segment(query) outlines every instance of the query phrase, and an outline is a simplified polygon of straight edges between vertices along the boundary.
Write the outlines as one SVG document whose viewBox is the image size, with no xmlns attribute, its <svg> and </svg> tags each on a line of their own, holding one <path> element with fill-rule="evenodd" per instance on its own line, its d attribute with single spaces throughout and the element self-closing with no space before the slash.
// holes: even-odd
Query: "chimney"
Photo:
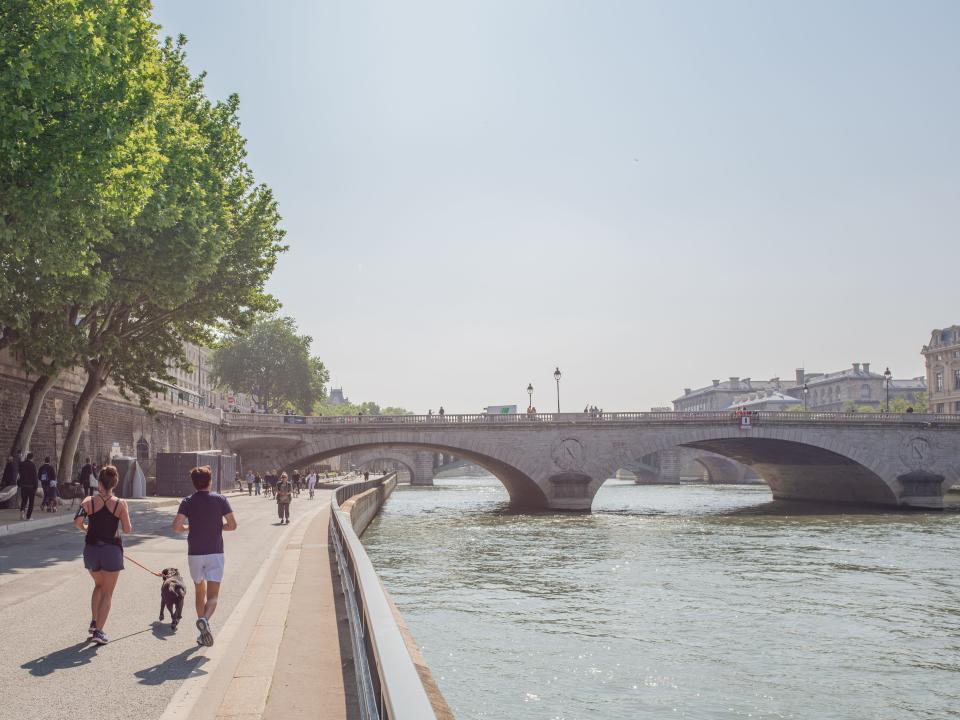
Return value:
<svg viewBox="0 0 960 720">
<path fill-rule="evenodd" d="M 739 377 L 730 376 L 729 382 L 731 389 L 739 389 Z"/>
<path fill-rule="evenodd" d="M 859 374 L 860 372 L 860 363 L 852 363 L 852 370 L 853 368 L 854 373 Z"/>
<path fill-rule="evenodd" d="M 684 388 L 684 395 L 688 395 L 691 393 L 691 389 L 689 388 Z"/>
<path fill-rule="evenodd" d="M 870 363 L 863 363 L 862 365 L 864 374 L 869 374 L 870 372 Z"/>
<path fill-rule="evenodd" d="M 798 386 L 802 386 L 805 382 L 805 368 L 797 368 L 795 371 L 796 383 Z"/>
<path fill-rule="evenodd" d="M 711 381 L 714 387 L 715 387 L 719 386 L 720 382 L 720 380 L 719 379 L 715 379 Z"/>
</svg>

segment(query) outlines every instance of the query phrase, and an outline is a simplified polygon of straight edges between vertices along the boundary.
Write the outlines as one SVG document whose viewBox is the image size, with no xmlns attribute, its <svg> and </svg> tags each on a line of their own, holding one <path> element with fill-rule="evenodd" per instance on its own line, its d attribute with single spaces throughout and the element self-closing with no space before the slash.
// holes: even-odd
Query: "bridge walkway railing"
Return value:
<svg viewBox="0 0 960 720">
<path fill-rule="evenodd" d="M 670 425 L 741 424 L 744 415 L 729 411 L 713 412 L 628 412 L 507 414 L 503 415 L 471 414 L 373 416 L 365 415 L 317 416 L 226 413 L 222 423 L 228 427 L 284 427 L 292 430 L 297 426 L 343 427 L 354 426 L 399 427 L 457 427 L 462 426 L 483 427 L 588 424 Z M 830 426 L 840 425 L 855 426 L 907 426 L 918 427 L 947 426 L 960 427 L 960 414 L 882 413 L 802 412 L 753 411 L 747 414 L 753 425 Z"/>
</svg>

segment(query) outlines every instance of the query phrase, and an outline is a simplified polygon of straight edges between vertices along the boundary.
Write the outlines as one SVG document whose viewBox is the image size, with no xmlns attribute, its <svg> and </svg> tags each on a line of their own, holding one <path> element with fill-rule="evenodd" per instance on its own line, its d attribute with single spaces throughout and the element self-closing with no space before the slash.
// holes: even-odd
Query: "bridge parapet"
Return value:
<svg viewBox="0 0 960 720">
<path fill-rule="evenodd" d="M 529 426 L 534 424 L 561 425 L 581 424 L 680 425 L 725 424 L 740 425 L 744 416 L 729 412 L 617 412 L 593 414 L 585 413 L 550 413 L 501 415 L 471 414 L 376 416 L 303 416 L 226 413 L 222 425 L 229 427 L 283 428 L 291 429 L 300 426 L 323 426 L 336 427 L 360 425 L 370 427 L 424 426 L 428 427 L 469 425 L 482 427 Z M 848 425 L 860 427 L 960 427 L 960 414 L 800 412 L 799 412 L 758 411 L 748 414 L 751 424 L 813 426 Z"/>
</svg>

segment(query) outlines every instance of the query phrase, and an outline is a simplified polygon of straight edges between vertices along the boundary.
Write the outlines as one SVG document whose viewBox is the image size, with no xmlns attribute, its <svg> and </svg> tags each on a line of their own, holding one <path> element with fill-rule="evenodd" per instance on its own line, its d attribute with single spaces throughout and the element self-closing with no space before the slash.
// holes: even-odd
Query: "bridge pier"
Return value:
<svg viewBox="0 0 960 720">
<path fill-rule="evenodd" d="M 434 474 L 437 466 L 436 463 L 437 457 L 435 453 L 426 451 L 417 451 L 413 457 L 413 475 L 411 479 L 411 485 L 420 486 L 433 486 Z"/>
</svg>

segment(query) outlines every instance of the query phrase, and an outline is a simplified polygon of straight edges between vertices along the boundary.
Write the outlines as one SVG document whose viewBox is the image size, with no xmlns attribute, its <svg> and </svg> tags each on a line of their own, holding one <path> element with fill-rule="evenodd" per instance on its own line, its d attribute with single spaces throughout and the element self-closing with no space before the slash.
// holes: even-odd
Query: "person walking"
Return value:
<svg viewBox="0 0 960 720">
<path fill-rule="evenodd" d="M 259 473 L 255 473 L 254 479 L 254 483 L 255 495 L 259 496 L 261 495 L 262 477 Z"/>
<path fill-rule="evenodd" d="M 293 494 L 298 497 L 299 497 L 301 486 L 301 476 L 299 470 L 295 469 L 292 475 L 292 482 Z"/>
<path fill-rule="evenodd" d="M 0 487 L 13 485 L 17 484 L 18 474 L 14 461 L 13 455 L 9 455 L 6 461 L 3 472 L 2 479 L 0 482 Z"/>
<path fill-rule="evenodd" d="M 43 490 L 43 497 L 41 509 L 49 512 L 53 512 L 55 508 L 56 480 L 56 472 L 50 462 L 48 455 L 38 470 L 38 475 L 41 486 Z"/>
<path fill-rule="evenodd" d="M 86 458 L 85 463 L 81 468 L 79 474 L 79 481 L 83 489 L 83 494 L 85 498 L 90 495 L 90 487 L 91 477 L 93 474 L 93 468 L 90 461 L 90 458 Z"/>
<path fill-rule="evenodd" d="M 120 573 L 124 569 L 122 543 L 118 530 L 121 526 L 124 534 L 131 534 L 132 527 L 126 502 L 113 496 L 113 490 L 120 478 L 115 466 L 107 465 L 101 469 L 98 484 L 98 495 L 84 498 L 74 520 L 74 526 L 86 533 L 83 555 L 85 567 L 95 582 L 90 604 L 92 617 L 89 627 L 89 632 L 92 642 L 105 646 L 109 641 L 103 631 L 111 608 L 112 598 Z"/>
<path fill-rule="evenodd" d="M 307 477 L 307 485 L 309 493 L 309 498 L 313 500 L 317 481 L 317 472 L 311 469 L 311 470 Z"/>
<path fill-rule="evenodd" d="M 37 468 L 33 461 L 33 452 L 28 452 L 26 460 L 21 461 L 19 465 L 19 477 L 18 484 L 20 488 L 20 509 L 21 519 L 29 520 L 31 519 L 35 501 L 35 495 L 38 488 L 38 481 Z"/>
<path fill-rule="evenodd" d="M 90 495 L 93 496 L 99 492 L 98 469 L 96 463 L 91 463 L 91 473 L 89 477 L 90 491 Z"/>
<path fill-rule="evenodd" d="M 438 414 L 441 419 L 445 416 L 445 411 L 442 405 L 441 405 L 438 411 Z"/>
<path fill-rule="evenodd" d="M 276 470 L 272 470 L 269 476 L 268 485 L 269 483 L 270 494 L 276 499 L 277 487 L 280 479 L 278 475 Z"/>
<path fill-rule="evenodd" d="M 195 604 L 198 617 L 196 624 L 200 634 L 197 639 L 198 645 L 213 646 L 214 640 L 210 620 L 216 609 L 225 566 L 223 532 L 237 530 L 237 520 L 227 498 L 210 491 L 212 471 L 208 465 L 191 469 L 190 477 L 196 492 L 182 500 L 171 527 L 176 533 L 188 532 L 188 563 L 191 576 L 195 585 Z"/>
<path fill-rule="evenodd" d="M 252 470 L 248 469 L 245 477 L 247 485 L 248 492 L 248 496 L 252 496 L 253 492 L 253 487 L 255 479 L 255 476 Z"/>
<path fill-rule="evenodd" d="M 289 513 L 292 496 L 292 486 L 285 471 L 280 476 L 278 483 L 275 488 L 275 492 L 278 509 L 278 513 L 280 520 L 280 524 L 289 524 Z"/>
</svg>

